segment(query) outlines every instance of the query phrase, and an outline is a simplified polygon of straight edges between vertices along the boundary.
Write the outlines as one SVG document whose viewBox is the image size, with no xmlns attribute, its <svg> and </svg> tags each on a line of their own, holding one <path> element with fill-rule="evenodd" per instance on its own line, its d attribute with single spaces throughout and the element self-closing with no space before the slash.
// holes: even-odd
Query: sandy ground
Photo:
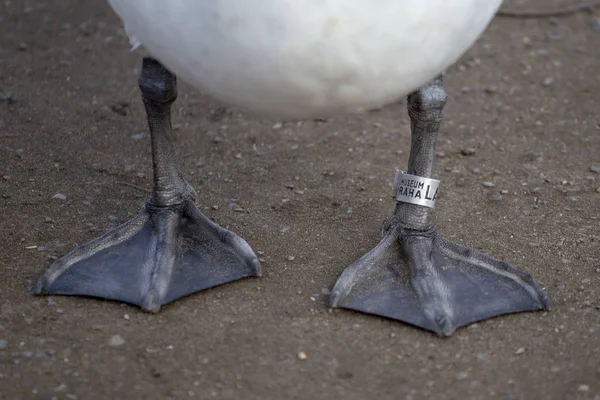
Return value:
<svg viewBox="0 0 600 400">
<path fill-rule="evenodd" d="M 32 296 L 32 286 L 52 260 L 136 214 L 147 197 L 152 177 L 149 141 L 137 85 L 140 57 L 130 52 L 120 23 L 104 1 L 55 0 L 51 1 L 3 1 L 0 5 L 0 282 L 0 399 L 370 399 L 600 399 L 600 173 L 600 28 L 595 15 L 587 12 L 559 18 L 521 19 L 497 18 L 466 56 L 444 78 L 450 97 L 438 144 L 435 177 L 442 181 L 443 194 L 433 215 L 440 231 L 454 241 L 469 244 L 531 272 L 546 288 L 553 301 L 553 311 L 504 316 L 469 326 L 446 340 L 401 323 L 344 310 L 329 310 L 327 293 L 345 267 L 378 243 L 380 221 L 392 212 L 391 186 L 394 170 L 407 165 L 410 136 L 405 101 L 376 112 L 301 123 L 266 120 L 243 111 L 226 108 L 182 84 L 174 115 L 176 146 L 183 172 L 199 193 L 199 205 L 209 217 L 243 236 L 263 258 L 264 278 L 241 281 L 187 297 L 152 316 L 128 305 L 86 298 Z M 470 157 L 460 154 L 467 146 L 476 149 Z"/>
</svg>

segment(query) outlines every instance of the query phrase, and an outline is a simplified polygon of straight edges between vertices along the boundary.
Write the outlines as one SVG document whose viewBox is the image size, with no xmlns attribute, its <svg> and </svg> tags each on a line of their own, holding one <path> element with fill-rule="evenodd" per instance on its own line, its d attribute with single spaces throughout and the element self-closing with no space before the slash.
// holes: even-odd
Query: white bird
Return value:
<svg viewBox="0 0 600 400">
<path fill-rule="evenodd" d="M 277 118 L 312 118 L 385 106 L 407 95 L 413 136 L 408 172 L 398 172 L 394 187 L 397 209 L 380 244 L 344 271 L 332 292 L 331 305 L 398 319 L 443 335 L 451 335 L 457 327 L 504 313 L 550 308 L 549 297 L 531 275 L 469 247 L 454 244 L 441 236 L 427 216 L 434 204 L 439 182 L 431 179 L 436 138 L 446 98 L 440 74 L 472 45 L 497 12 L 502 0 L 168 0 L 108 0 L 122 20 L 133 46 L 145 52 L 139 81 L 152 138 L 155 188 L 151 199 L 136 217 L 101 237 L 78 248 L 52 264 L 38 283 L 37 293 L 90 295 L 134 303 L 154 313 L 167 303 L 198 290 L 261 273 L 260 263 L 246 241 L 208 220 L 195 206 L 195 192 L 178 171 L 170 135 L 170 107 L 176 97 L 176 76 L 222 102 Z"/>
</svg>

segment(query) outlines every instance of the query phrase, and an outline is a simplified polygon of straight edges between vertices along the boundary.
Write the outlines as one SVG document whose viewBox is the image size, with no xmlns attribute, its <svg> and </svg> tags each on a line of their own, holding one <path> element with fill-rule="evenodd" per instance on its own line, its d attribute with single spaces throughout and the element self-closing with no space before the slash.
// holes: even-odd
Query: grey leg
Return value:
<svg viewBox="0 0 600 400">
<path fill-rule="evenodd" d="M 408 96 L 408 111 L 411 123 L 411 148 L 407 173 L 413 175 L 430 178 L 432 173 L 435 154 L 435 146 L 437 141 L 438 131 L 443 118 L 443 109 L 447 100 L 447 95 L 442 84 L 442 77 L 438 76 L 433 82 Z M 413 204 L 398 202 L 396 206 L 395 215 L 406 227 L 417 230 L 425 230 L 429 228 L 429 208 Z"/>
<path fill-rule="evenodd" d="M 176 164 L 171 135 L 171 106 L 177 97 L 176 78 L 157 61 L 145 57 L 139 79 L 139 85 L 146 110 L 151 137 L 154 178 L 154 190 L 151 198 L 140 213 L 131 220 L 88 243 L 78 246 L 68 254 L 54 262 L 40 279 L 36 287 L 36 294 L 86 295 L 127 302 L 141 306 L 144 310 L 155 312 L 163 305 L 194 292 L 242 278 L 261 274 L 261 266 L 250 246 L 239 236 L 215 224 L 202 214 L 195 205 L 196 194 L 193 189 L 183 178 Z"/>
<path fill-rule="evenodd" d="M 338 280 L 332 292 L 331 307 L 341 307 L 400 320 L 448 337 L 459 327 L 481 320 L 508 313 L 546 309 L 550 309 L 550 300 L 545 292 L 532 276 L 511 264 L 497 260 L 475 249 L 453 243 L 442 237 L 428 218 L 429 208 L 420 205 L 398 202 L 394 215 L 388 223 L 384 237 L 377 246 L 346 269 Z M 432 172 L 436 140 L 447 96 L 443 88 L 442 79 L 438 78 L 408 97 L 408 110 L 411 121 L 412 137 L 408 174 L 429 178 Z"/>
</svg>

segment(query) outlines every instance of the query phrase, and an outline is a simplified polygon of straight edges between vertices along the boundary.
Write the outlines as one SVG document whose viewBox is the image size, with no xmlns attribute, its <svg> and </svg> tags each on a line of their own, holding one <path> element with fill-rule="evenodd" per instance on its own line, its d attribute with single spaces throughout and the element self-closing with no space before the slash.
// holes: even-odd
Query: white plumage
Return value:
<svg viewBox="0 0 600 400">
<path fill-rule="evenodd" d="M 398 99 L 422 86 L 455 61 L 467 50 L 486 27 L 501 3 L 501 0 L 181 0 L 109 0 L 110 4 L 121 17 L 133 43 L 143 45 L 147 51 L 180 78 L 223 102 L 267 115 L 285 118 L 305 118 L 378 107 Z"/>
</svg>

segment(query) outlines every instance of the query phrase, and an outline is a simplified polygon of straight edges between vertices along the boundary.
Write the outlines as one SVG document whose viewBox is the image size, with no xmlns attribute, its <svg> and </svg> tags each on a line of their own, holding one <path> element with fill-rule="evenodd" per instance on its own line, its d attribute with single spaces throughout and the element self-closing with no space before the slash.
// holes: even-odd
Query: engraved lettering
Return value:
<svg viewBox="0 0 600 400">
<path fill-rule="evenodd" d="M 427 185 L 427 191 L 426 189 L 425 199 L 428 200 L 433 200 L 431 199 L 433 198 L 429 197 L 429 194 L 431 186 L 429 185 Z"/>
</svg>

